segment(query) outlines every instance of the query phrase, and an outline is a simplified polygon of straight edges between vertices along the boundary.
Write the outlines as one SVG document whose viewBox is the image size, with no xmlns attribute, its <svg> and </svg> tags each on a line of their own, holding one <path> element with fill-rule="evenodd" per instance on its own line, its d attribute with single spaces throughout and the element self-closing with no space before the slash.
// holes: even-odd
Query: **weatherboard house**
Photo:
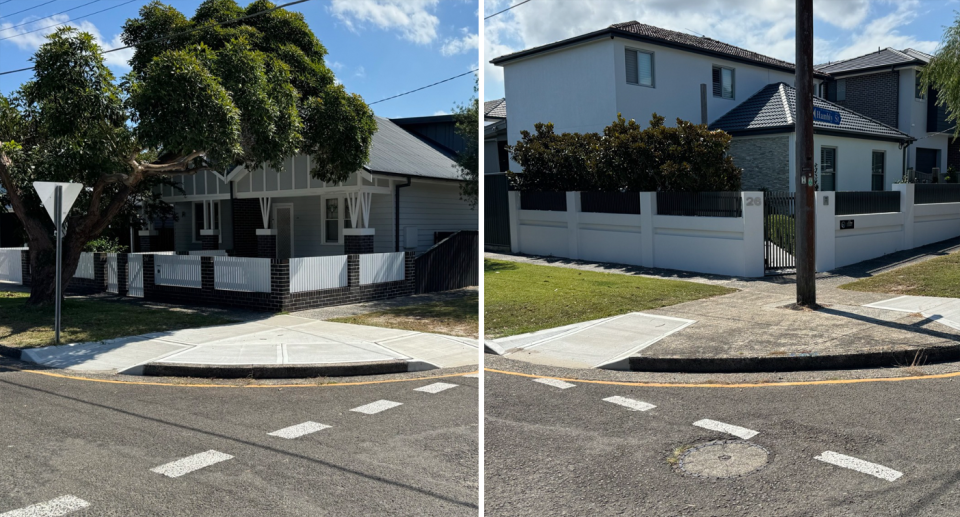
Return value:
<svg viewBox="0 0 960 517">
<path fill-rule="evenodd" d="M 140 231 L 138 251 L 165 251 L 188 252 L 221 250 L 240 257 L 290 258 L 403 251 L 424 252 L 448 234 L 462 230 L 477 230 L 477 212 L 460 195 L 461 174 L 453 159 L 463 140 L 453 132 L 453 118 L 448 116 L 396 119 L 376 118 L 378 128 L 373 137 L 368 163 L 340 183 L 328 183 L 310 177 L 311 156 L 298 155 L 287 159 L 279 171 L 266 166 L 250 170 L 240 167 L 224 175 L 210 172 L 189 176 L 173 176 L 173 180 L 182 190 L 164 185 L 161 198 L 172 205 L 177 217 L 152 221 L 149 228 Z"/>
</svg>

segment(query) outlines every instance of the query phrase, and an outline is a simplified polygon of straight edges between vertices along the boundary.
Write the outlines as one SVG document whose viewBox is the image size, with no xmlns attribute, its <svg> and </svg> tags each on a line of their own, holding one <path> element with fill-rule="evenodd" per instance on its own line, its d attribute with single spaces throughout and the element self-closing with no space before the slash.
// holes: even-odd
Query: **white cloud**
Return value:
<svg viewBox="0 0 960 517">
<path fill-rule="evenodd" d="M 485 22 L 484 39 L 485 78 L 498 91 L 502 82 L 502 69 L 490 64 L 489 60 L 508 53 L 568 38 L 604 28 L 612 24 L 634 20 L 672 30 L 699 34 L 790 62 L 795 60 L 795 0 L 758 0 L 747 2 L 740 0 L 592 0 L 588 2 L 577 1 L 531 3 L 512 9 Z M 842 31 L 843 37 L 832 39 L 818 38 L 815 43 L 815 62 L 822 62 L 860 55 L 880 47 L 911 48 L 929 52 L 936 47 L 939 34 L 930 34 L 930 42 L 903 34 L 902 29 L 914 20 L 920 7 L 918 0 L 814 0 L 814 13 L 819 24 L 832 26 Z M 515 4 L 520 0 L 486 0 L 484 14 L 489 15 Z"/>
<path fill-rule="evenodd" d="M 438 110 L 432 114 L 436 116 L 439 115 L 446 115 L 450 113 L 444 110 Z"/>
<path fill-rule="evenodd" d="M 334 70 L 338 71 L 343 69 L 344 65 L 341 63 L 337 61 L 333 61 L 329 63 L 328 67 Z"/>
<path fill-rule="evenodd" d="M 362 24 L 369 23 L 381 29 L 398 31 L 403 39 L 419 44 L 428 44 L 436 39 L 439 19 L 429 11 L 435 10 L 439 0 L 332 0 L 330 9 L 335 16 L 345 23 L 348 28 L 358 32 Z"/>
<path fill-rule="evenodd" d="M 366 76 L 365 68 L 363 66 L 359 66 L 356 71 L 354 75 L 357 77 L 361 78 L 365 78 Z"/>
<path fill-rule="evenodd" d="M 460 38 L 455 38 L 447 39 L 440 51 L 442 55 L 449 56 L 464 53 L 479 48 L 479 34 L 470 34 L 468 28 L 464 28 L 460 30 L 464 35 Z"/>
<path fill-rule="evenodd" d="M 42 31 L 30 32 L 40 27 L 45 27 L 60 24 L 74 27 L 81 31 L 90 33 L 101 48 L 105 50 L 124 46 L 119 33 L 112 37 L 109 41 L 105 40 L 99 29 L 92 23 L 86 20 L 75 22 L 69 21 L 69 15 L 56 15 L 50 17 L 31 20 L 27 18 L 15 23 L 11 22 L 0 23 L 0 38 L 10 38 L 3 41 L 12 44 L 23 50 L 34 51 L 47 41 L 46 36 L 54 32 L 59 27 L 51 27 Z M 109 66 L 129 68 L 128 62 L 132 57 L 134 52 L 133 48 L 104 54 L 104 62 Z M 31 22 L 21 27 L 13 27 L 27 22 Z"/>
</svg>

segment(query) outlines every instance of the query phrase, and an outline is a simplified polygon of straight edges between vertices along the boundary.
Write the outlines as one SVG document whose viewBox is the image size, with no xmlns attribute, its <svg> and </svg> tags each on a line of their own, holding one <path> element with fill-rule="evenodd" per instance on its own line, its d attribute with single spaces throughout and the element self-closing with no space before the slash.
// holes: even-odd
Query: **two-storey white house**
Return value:
<svg viewBox="0 0 960 517">
<path fill-rule="evenodd" d="M 907 151 L 905 166 L 928 176 L 936 169 L 945 174 L 950 165 L 960 170 L 960 139 L 952 139 L 954 124 L 948 123 L 946 109 L 936 105 L 937 91 L 922 89 L 919 72 L 933 57 L 913 49 L 900 50 L 887 48 L 854 58 L 816 66 L 819 71 L 830 74 L 830 78 L 823 84 L 823 96 L 829 100 L 880 121 L 914 137 L 916 141 Z"/>
<path fill-rule="evenodd" d="M 511 107 L 506 141 L 516 143 L 522 130 L 532 131 L 536 122 L 552 122 L 557 132 L 599 132 L 616 119 L 617 113 L 645 124 L 654 112 L 664 117 L 669 125 L 679 118 L 698 123 L 712 124 L 769 86 L 783 84 L 787 87 L 777 98 L 785 103 L 794 83 L 795 65 L 706 37 L 682 33 L 631 21 L 568 39 L 502 56 L 490 61 L 504 69 L 504 90 Z M 744 169 L 743 188 L 783 190 L 794 187 L 786 179 L 793 162 L 794 146 L 787 130 L 793 122 L 788 108 L 782 111 L 787 120 L 777 134 L 741 133 L 730 150 L 736 164 Z M 868 123 L 821 146 L 838 149 L 825 152 L 824 157 L 840 156 L 855 163 L 860 177 L 832 183 L 837 188 L 870 189 L 874 143 L 882 136 L 886 173 L 883 183 L 886 187 L 902 176 L 900 151 L 911 137 L 881 124 Z M 831 77 L 827 73 L 817 71 L 814 79 L 816 89 Z M 738 118 L 743 130 L 752 126 L 742 120 L 752 112 L 741 108 Z M 816 128 L 823 135 L 830 128 Z M 517 163 L 511 163 L 513 170 L 519 170 Z"/>
</svg>

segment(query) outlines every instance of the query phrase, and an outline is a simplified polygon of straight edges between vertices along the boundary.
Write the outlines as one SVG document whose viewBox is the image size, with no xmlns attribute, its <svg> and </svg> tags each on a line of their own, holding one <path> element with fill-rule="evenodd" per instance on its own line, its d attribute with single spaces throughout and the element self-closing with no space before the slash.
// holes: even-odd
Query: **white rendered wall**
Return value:
<svg viewBox="0 0 960 517">
<path fill-rule="evenodd" d="M 884 190 L 893 190 L 893 184 L 902 179 L 902 152 L 899 148 L 899 144 L 895 142 L 844 137 L 818 134 L 814 136 L 814 159 L 819 171 L 823 170 L 820 164 L 822 147 L 837 147 L 837 177 L 836 191 L 872 191 L 872 151 L 883 151 L 885 155 L 885 171 Z M 791 153 L 795 153 L 795 147 L 791 147 Z"/>
</svg>

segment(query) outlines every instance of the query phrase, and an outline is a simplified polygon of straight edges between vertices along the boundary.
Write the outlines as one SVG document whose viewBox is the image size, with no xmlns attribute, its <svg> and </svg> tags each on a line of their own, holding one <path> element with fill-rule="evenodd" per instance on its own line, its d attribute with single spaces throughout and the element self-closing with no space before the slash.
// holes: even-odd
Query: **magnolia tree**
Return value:
<svg viewBox="0 0 960 517">
<path fill-rule="evenodd" d="M 85 187 L 66 221 L 63 245 L 63 286 L 71 280 L 85 244 L 95 239 L 125 211 L 156 210 L 155 188 L 175 174 L 194 174 L 206 170 L 224 172 L 238 165 L 254 168 L 266 163 L 278 171 L 284 159 L 298 152 L 311 155 L 313 177 L 337 183 L 365 164 L 376 124 L 371 110 L 359 96 L 347 93 L 324 62 L 326 51 L 299 14 L 280 9 L 235 22 L 220 24 L 275 8 L 270 2 L 259 0 L 242 9 L 232 0 L 206 0 L 191 18 L 156 0 L 142 7 L 137 18 L 128 20 L 123 28 L 122 42 L 135 47 L 130 73 L 118 81 L 104 64 L 102 52 L 90 34 L 63 27 L 50 35 L 34 56 L 34 77 L 8 98 L 0 95 L 0 179 L 7 201 L 22 222 L 28 239 L 32 280 L 30 304 L 52 303 L 55 296 L 55 230 L 31 185 L 35 181 L 81 182 Z"/>
<path fill-rule="evenodd" d="M 591 133 L 555 133 L 552 124 L 535 124 L 535 135 L 522 130 L 522 139 L 508 149 L 514 159 L 523 169 L 522 174 L 510 173 L 511 182 L 520 190 L 567 191 L 731 191 L 740 189 L 742 171 L 736 167 L 728 153 L 731 137 L 723 131 L 710 131 L 707 127 L 678 119 L 674 127 L 664 126 L 664 118 L 654 113 L 648 127 L 643 128 L 633 120 L 628 121 L 619 115 L 616 121 L 604 129 L 603 134 Z"/>
</svg>

